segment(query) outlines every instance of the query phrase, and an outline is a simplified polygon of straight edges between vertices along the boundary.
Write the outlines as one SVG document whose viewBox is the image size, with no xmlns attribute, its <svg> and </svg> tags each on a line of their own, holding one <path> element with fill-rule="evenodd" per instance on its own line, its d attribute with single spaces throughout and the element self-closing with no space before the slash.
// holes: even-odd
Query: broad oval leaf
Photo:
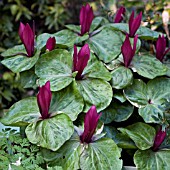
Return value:
<svg viewBox="0 0 170 170">
<path fill-rule="evenodd" d="M 139 123 L 136 123 L 125 128 L 118 128 L 118 130 L 119 130 L 124 134 L 125 134 L 133 140 L 138 148 L 142 150 L 145 150 L 151 148 L 153 146 L 154 140 L 156 133 L 155 129 L 151 126 L 147 124 L 141 122 L 137 122 Z"/>
<path fill-rule="evenodd" d="M 140 26 L 136 33 L 141 39 L 148 40 L 152 40 L 157 39 L 160 33 L 152 30 L 146 27 L 142 26 Z M 127 32 L 128 34 L 129 30 L 128 24 L 124 23 L 117 23 L 115 24 L 107 24 L 106 26 L 110 27 L 110 26 L 116 30 L 117 30 L 121 31 L 125 33 Z"/>
<path fill-rule="evenodd" d="M 48 149 L 55 151 L 57 150 L 70 138 L 74 131 L 73 124 L 69 117 L 65 114 L 59 114 L 55 116 L 47 119 L 46 119 L 35 122 L 32 123 L 27 126 L 25 131 L 28 139 L 31 143 L 35 144 Z"/>
<path fill-rule="evenodd" d="M 90 27 L 90 33 L 96 29 L 100 26 L 104 25 L 104 24 L 108 23 L 108 20 L 106 18 L 102 17 L 95 17 L 92 22 L 92 23 Z"/>
<path fill-rule="evenodd" d="M 10 57 L 14 56 L 19 53 L 23 53 L 26 54 L 26 51 L 24 45 L 17 45 L 13 47 L 9 49 L 8 49 L 2 53 L 1 52 L 1 56 L 6 57 Z"/>
<path fill-rule="evenodd" d="M 149 98 L 147 95 L 148 95 L 147 92 L 147 87 L 145 83 L 141 80 L 139 79 L 135 79 L 137 80 L 134 80 L 132 85 L 127 87 L 127 88 L 124 89 L 124 93 L 126 98 L 127 98 L 129 102 L 133 104 L 134 106 L 139 107 L 139 108 L 144 106 L 148 104 Z"/>
<path fill-rule="evenodd" d="M 33 122 L 39 119 L 39 117 L 41 117 L 37 103 L 37 101 L 35 97 L 30 97 L 25 99 L 24 99 L 17 102 L 12 106 L 10 108 L 5 114 L 1 121 L 4 125 L 19 126 L 23 126 L 28 125 L 28 124 Z"/>
<path fill-rule="evenodd" d="M 57 112 L 58 111 L 62 112 L 66 114 L 70 117 L 72 121 L 76 120 L 77 117 L 80 112 L 82 112 L 84 106 L 84 102 L 83 98 L 77 88 L 77 86 L 74 81 L 69 85 L 69 86 L 57 92 L 54 92 L 53 95 L 50 108 L 50 112 L 53 113 Z"/>
<path fill-rule="evenodd" d="M 167 71 L 167 67 L 160 62 L 160 61 L 155 58 L 147 56 L 139 56 L 135 55 L 132 61 L 132 70 L 136 72 L 140 75 L 147 78 L 152 79 L 158 76 L 166 75 Z"/>
<path fill-rule="evenodd" d="M 133 79 L 133 75 L 130 69 L 129 69 L 125 67 L 121 66 L 115 69 L 111 72 L 112 76 L 111 83 L 113 88 L 120 89 L 122 89 L 131 84 L 132 84 Z"/>
<path fill-rule="evenodd" d="M 147 85 L 141 80 L 135 80 L 133 84 L 125 89 L 124 92 L 124 93 L 126 97 L 134 106 L 139 107 L 139 114 L 141 115 L 145 122 L 150 123 L 163 123 L 164 121 L 164 111 L 166 110 L 166 106 L 170 99 L 170 79 L 168 78 L 155 78 L 157 79 L 150 80 Z"/>
<path fill-rule="evenodd" d="M 89 144 L 86 148 L 86 146 L 84 146 L 84 150 L 81 155 L 80 158 L 80 168 L 83 170 L 105 170 L 121 170 L 122 168 L 122 160 L 120 159 L 121 153 L 120 155 L 120 151 L 116 144 L 115 145 L 114 141 L 108 138 L 103 138 L 101 139 Z"/>
<path fill-rule="evenodd" d="M 155 152 L 151 151 L 153 150 L 149 150 L 143 151 L 140 150 L 136 151 L 136 152 L 134 156 L 134 162 L 138 170 L 169 170 L 170 166 L 170 150 L 162 150 Z"/>
<path fill-rule="evenodd" d="M 79 137 L 76 132 L 75 132 L 70 139 L 71 140 L 66 141 L 66 142 L 60 149 L 55 152 L 49 150 L 45 150 L 47 149 L 42 150 L 43 156 L 46 162 L 49 162 L 48 165 L 53 167 L 54 166 L 63 166 L 61 167 L 65 170 L 75 170 L 80 168 L 79 163 L 80 157 L 82 150 L 82 146 L 81 148 Z"/>
<path fill-rule="evenodd" d="M 20 75 L 20 82 L 22 86 L 22 87 L 27 88 L 36 88 L 37 87 L 36 82 L 36 81 L 38 78 L 36 74 L 35 73 L 35 68 L 33 67 L 32 69 L 25 71 L 21 72 Z"/>
<path fill-rule="evenodd" d="M 40 76 L 39 83 L 42 85 L 46 83 L 48 81 L 50 81 L 51 89 L 53 91 L 58 91 L 64 88 L 70 84 L 73 80 L 72 75 L 72 59 L 71 55 L 68 51 L 64 50 L 53 50 L 41 56 L 41 57 L 36 64 L 35 69 L 35 73 L 36 73 L 39 78 Z"/>
<path fill-rule="evenodd" d="M 105 28 L 97 34 L 91 37 L 87 42 L 90 46 L 91 49 L 96 53 L 100 60 L 104 61 L 104 63 L 108 63 L 114 59 L 119 55 L 121 51 L 121 47 L 125 36 L 120 32 L 118 31 L 116 31 L 111 28 Z"/>
<path fill-rule="evenodd" d="M 113 139 L 113 140 L 117 145 L 118 147 L 126 149 L 137 149 L 137 148 L 135 144 L 128 136 L 117 131 L 117 129 L 112 126 L 104 126 L 104 127 L 103 131 L 106 132 L 106 137 Z"/>
<path fill-rule="evenodd" d="M 113 122 L 111 121 L 119 122 L 127 120 L 132 114 L 134 109 L 134 107 L 128 102 L 126 102 L 122 103 L 116 100 L 112 100 L 111 104 L 106 109 L 102 111 L 101 121 L 105 123 L 106 124 Z"/>
<path fill-rule="evenodd" d="M 21 72 L 27 70 L 28 70 L 34 66 L 38 59 L 40 54 L 40 52 L 38 49 L 35 54 L 33 55 L 35 56 L 29 57 L 22 55 L 18 55 L 6 58 L 4 60 L 3 59 L 1 63 L 11 70 L 12 72 L 16 73 Z"/>
<path fill-rule="evenodd" d="M 104 81 L 104 80 L 88 78 L 83 80 L 77 81 L 78 88 L 80 92 L 83 97 L 85 104 L 84 112 L 87 112 L 92 105 L 95 105 L 97 109 L 98 112 L 106 108 L 110 103 L 112 99 L 113 94 L 112 89 L 109 83 Z"/>
<path fill-rule="evenodd" d="M 56 38 L 56 43 L 59 44 L 61 44 L 69 47 L 73 47 L 75 45 L 73 44 L 81 43 L 81 42 L 86 40 L 90 37 L 88 36 L 90 35 L 86 34 L 82 36 L 80 36 L 72 31 L 67 29 L 63 29 L 65 30 L 62 30 L 52 35 Z"/>
<path fill-rule="evenodd" d="M 111 75 L 110 72 L 109 72 L 101 61 L 100 62 L 92 52 L 90 55 L 90 59 L 89 59 L 88 63 L 83 72 L 84 75 L 86 75 L 86 77 L 96 78 L 98 79 L 102 79 L 108 81 L 111 79 Z"/>
</svg>

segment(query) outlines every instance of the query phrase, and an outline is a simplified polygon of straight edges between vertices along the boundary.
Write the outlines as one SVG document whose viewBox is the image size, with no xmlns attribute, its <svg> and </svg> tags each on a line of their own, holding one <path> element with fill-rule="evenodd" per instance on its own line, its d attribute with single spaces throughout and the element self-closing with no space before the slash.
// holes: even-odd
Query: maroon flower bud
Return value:
<svg viewBox="0 0 170 170">
<path fill-rule="evenodd" d="M 32 57 L 34 53 L 34 42 L 35 44 L 34 39 L 35 35 L 33 30 L 31 28 L 28 23 L 25 25 L 21 22 L 20 21 L 19 34 L 20 38 L 25 47 L 25 48 L 27 52 L 28 57 Z"/>
<path fill-rule="evenodd" d="M 46 45 L 46 50 L 48 51 L 52 51 L 55 47 L 56 41 L 55 37 L 51 37 L 47 40 Z"/>
<path fill-rule="evenodd" d="M 163 34 L 161 38 L 160 34 L 159 37 L 156 42 L 156 58 L 162 62 L 165 55 L 169 52 L 170 48 L 169 47 L 166 51 L 166 40 Z"/>
<path fill-rule="evenodd" d="M 133 11 L 130 17 L 129 22 L 129 37 L 134 37 L 136 32 L 140 26 L 142 18 L 142 12 L 140 12 L 140 14 L 135 17 L 137 18 L 134 18 L 134 11 Z"/>
<path fill-rule="evenodd" d="M 92 138 L 95 132 L 98 122 L 99 119 L 101 115 L 101 114 L 102 113 L 98 114 L 95 106 L 92 106 L 86 114 L 85 116 L 84 123 L 84 131 L 80 137 L 81 142 L 83 143 L 86 142 L 84 143 L 88 143 L 92 142 Z"/>
<path fill-rule="evenodd" d="M 80 50 L 77 54 L 77 49 L 76 45 L 74 45 L 74 49 L 73 60 L 73 67 L 72 72 L 78 71 L 76 72 L 78 72 L 76 76 L 76 79 L 82 79 L 83 76 L 82 73 L 84 69 L 87 65 L 88 61 L 90 57 L 90 49 L 88 45 L 89 44 L 85 44 Z"/>
<path fill-rule="evenodd" d="M 161 126 L 155 137 L 153 147 L 153 151 L 157 151 L 159 148 L 159 147 L 163 142 L 166 136 L 166 131 L 162 131 L 162 127 Z"/>
<path fill-rule="evenodd" d="M 47 81 L 45 85 L 41 87 L 40 86 L 39 93 L 37 95 L 37 101 L 39 108 L 42 118 L 42 119 L 46 119 L 49 118 L 50 114 L 49 113 L 50 104 L 52 96 L 52 94 L 50 90 L 50 81 Z"/>
<path fill-rule="evenodd" d="M 81 36 L 88 32 L 89 32 L 92 21 L 94 17 L 93 11 L 89 4 L 86 4 L 86 6 L 82 6 L 82 8 L 81 8 L 79 17 L 81 28 L 81 34 L 80 34 Z"/>
<path fill-rule="evenodd" d="M 117 10 L 114 20 L 114 23 L 120 23 L 123 19 L 123 17 L 125 14 L 126 9 L 122 6 Z"/>
<path fill-rule="evenodd" d="M 126 38 L 121 48 L 121 51 L 123 56 L 124 62 L 125 67 L 126 67 L 128 68 L 135 54 L 137 41 L 138 37 L 138 36 L 137 34 L 134 38 L 133 48 L 132 48 L 129 38 L 128 34 L 127 33 Z"/>
</svg>

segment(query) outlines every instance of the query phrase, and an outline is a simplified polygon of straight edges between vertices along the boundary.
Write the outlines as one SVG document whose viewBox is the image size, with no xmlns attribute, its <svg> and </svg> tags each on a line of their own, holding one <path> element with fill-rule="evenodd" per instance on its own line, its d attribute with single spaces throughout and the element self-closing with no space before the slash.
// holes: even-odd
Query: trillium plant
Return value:
<svg viewBox="0 0 170 170">
<path fill-rule="evenodd" d="M 0 62 L 13 72 L 19 74 L 21 85 L 25 88 L 33 88 L 37 95 L 20 100 L 11 106 L 0 120 L 4 125 L 21 127 L 30 142 L 40 147 L 46 166 L 41 168 L 51 169 L 49 167 L 59 168 L 65 170 L 104 170 L 108 169 L 113 170 L 121 170 L 127 166 L 136 166 L 138 170 L 157 170 L 170 169 L 170 132 L 169 128 L 170 118 L 170 67 L 168 55 L 170 48 L 167 48 L 166 37 L 163 33 L 154 31 L 146 27 L 141 26 L 142 18 L 142 11 L 138 15 L 134 10 L 131 14 L 126 24 L 125 22 L 126 10 L 123 6 L 118 9 L 112 22 L 103 17 L 95 17 L 91 6 L 87 4 L 80 9 L 79 21 L 80 25 L 66 25 L 65 29 L 52 34 L 44 33 L 36 36 L 34 26 L 32 27 L 27 23 L 20 23 L 19 30 L 19 36 L 22 43 L 12 48 L 7 50 L 1 54 L 5 58 Z M 144 44 L 146 43 L 153 47 L 153 52 L 149 51 Z M 22 158 L 20 162 L 22 166 Z"/>
</svg>

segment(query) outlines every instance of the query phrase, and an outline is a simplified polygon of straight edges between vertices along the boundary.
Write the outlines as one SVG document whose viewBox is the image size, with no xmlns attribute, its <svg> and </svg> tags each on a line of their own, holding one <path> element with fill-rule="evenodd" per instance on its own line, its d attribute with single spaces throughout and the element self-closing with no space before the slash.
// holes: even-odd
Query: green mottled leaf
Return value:
<svg viewBox="0 0 170 170">
<path fill-rule="evenodd" d="M 122 161 L 120 158 L 120 151 L 116 144 L 115 145 L 114 141 L 108 138 L 103 138 L 101 139 L 89 144 L 88 146 L 84 148 L 84 150 L 81 155 L 80 160 L 80 168 L 83 170 L 105 170 L 121 170 L 122 168 Z"/>
<path fill-rule="evenodd" d="M 135 80 L 133 84 L 125 89 L 124 92 L 126 97 L 134 106 L 139 107 L 139 113 L 143 118 L 145 122 L 150 123 L 163 123 L 164 121 L 164 112 L 166 108 L 167 103 L 170 99 L 170 80 L 167 78 L 155 78 L 157 79 L 150 80 L 147 85 L 141 80 Z"/>
<path fill-rule="evenodd" d="M 98 112 L 106 108 L 110 103 L 112 99 L 112 89 L 109 83 L 102 80 L 89 78 L 80 81 L 76 81 L 80 92 L 83 97 L 85 104 L 84 112 L 87 112 L 92 105 L 95 105 L 97 108 Z"/>
<path fill-rule="evenodd" d="M 137 80 L 138 79 L 134 80 L 132 85 L 127 87 L 127 88 L 124 89 L 124 93 L 126 98 L 128 99 L 130 103 L 137 107 L 142 107 L 148 104 L 148 100 L 149 100 L 147 92 L 147 88 L 146 84 L 141 80 L 139 79 Z"/>
<path fill-rule="evenodd" d="M 70 25 L 66 25 L 64 26 L 75 33 L 78 33 L 76 34 L 80 33 L 80 26 L 79 25 L 77 26 L 78 25 L 68 24 Z"/>
<path fill-rule="evenodd" d="M 81 43 L 81 42 L 86 40 L 90 37 L 88 36 L 90 35 L 86 34 L 82 36 L 79 36 L 79 35 L 70 30 L 65 29 L 63 30 L 62 30 L 54 34 L 52 35 L 54 35 L 56 39 L 56 43 L 59 44 L 65 45 L 69 47 L 73 47 L 75 45 L 73 44 Z"/>
<path fill-rule="evenodd" d="M 145 40 L 153 40 L 158 38 L 159 34 L 159 32 L 154 31 L 146 27 L 140 26 L 136 33 L 136 35 L 137 33 L 139 37 Z M 119 24 L 115 23 L 117 24 L 107 24 L 106 27 L 110 27 L 110 26 L 114 28 L 115 30 L 119 30 L 123 32 L 127 32 L 128 33 L 129 31 L 128 24 L 124 23 L 117 23 Z"/>
<path fill-rule="evenodd" d="M 120 89 L 122 89 L 131 84 L 132 84 L 133 79 L 133 75 L 130 69 L 129 69 L 125 67 L 121 66 L 115 69 L 111 72 L 112 76 L 111 83 L 113 88 Z"/>
<path fill-rule="evenodd" d="M 140 75 L 147 78 L 152 79 L 158 76 L 165 75 L 166 75 L 167 69 L 167 67 L 160 62 L 160 61 L 155 58 L 147 56 L 136 56 L 138 55 L 134 56 L 132 63 L 132 69 Z"/>
<path fill-rule="evenodd" d="M 91 26 L 90 27 L 90 33 L 96 29 L 101 25 L 103 25 L 109 22 L 108 21 L 106 18 L 102 17 L 95 17 L 92 22 Z"/>
<path fill-rule="evenodd" d="M 23 53 L 26 54 L 26 51 L 24 45 L 18 45 L 13 47 L 9 49 L 8 49 L 2 53 L 1 52 L 1 56 L 6 57 L 10 57 L 15 55 L 19 53 Z"/>
<path fill-rule="evenodd" d="M 79 139 L 79 135 L 78 137 L 77 133 L 74 133 L 70 139 L 70 140 L 67 141 L 60 149 L 55 152 L 53 152 L 49 150 L 44 150 L 43 152 L 44 158 L 48 163 L 49 161 L 49 166 L 57 166 L 55 165 L 62 166 L 62 167 L 64 170 L 68 170 L 79 169 L 79 163 L 80 155 L 82 151 Z"/>
<path fill-rule="evenodd" d="M 118 130 L 119 130 L 124 134 L 125 134 L 133 140 L 138 148 L 142 150 L 144 150 L 148 149 L 153 146 L 154 140 L 156 133 L 155 129 L 151 126 L 147 124 L 141 122 L 137 122 L 139 123 L 136 123 L 125 128 L 118 128 Z"/>
<path fill-rule="evenodd" d="M 124 97 L 123 91 L 119 90 L 114 90 L 113 98 L 117 99 L 118 100 L 122 103 L 124 103 L 126 100 L 125 95 Z"/>
<path fill-rule="evenodd" d="M 136 151 L 136 152 L 134 156 L 134 162 L 138 170 L 169 170 L 170 166 L 170 150 L 162 150 L 155 152 L 151 151 L 153 150 L 149 150 L 143 151 L 140 150 Z"/>
<path fill-rule="evenodd" d="M 73 80 L 72 75 L 72 59 L 71 55 L 68 51 L 64 50 L 53 50 L 41 56 L 41 58 L 36 64 L 35 69 L 35 73 L 36 73 L 39 78 L 40 76 L 39 82 L 41 85 L 46 83 L 49 80 L 51 84 L 51 90 L 54 91 L 58 91 L 64 88 L 70 84 Z"/>
<path fill-rule="evenodd" d="M 34 66 L 38 59 L 40 54 L 40 50 L 39 52 L 38 49 L 33 57 L 29 57 L 22 55 L 18 55 L 7 58 L 4 59 L 4 61 L 3 59 L 1 63 L 11 70 L 12 72 L 16 73 L 21 72 L 27 70 L 28 70 Z"/>
<path fill-rule="evenodd" d="M 47 41 L 50 37 L 54 37 L 54 35 L 46 33 L 42 33 L 44 34 L 40 34 L 38 37 L 37 35 L 36 46 L 38 49 L 41 49 L 45 46 Z"/>
<path fill-rule="evenodd" d="M 5 114 L 3 118 L 1 120 L 2 123 L 6 125 L 17 126 L 23 126 L 27 125 L 32 122 L 36 121 L 41 116 L 39 112 L 39 109 L 37 105 L 37 101 L 35 97 L 31 97 L 18 101 L 20 102 L 17 102 L 12 106 L 10 108 Z"/>
<path fill-rule="evenodd" d="M 118 147 L 128 149 L 135 149 L 137 148 L 135 144 L 128 136 L 117 131 L 116 128 L 115 128 L 112 126 L 104 126 L 104 132 L 106 132 L 106 137 L 113 139 L 114 142 L 116 143 Z"/>
<path fill-rule="evenodd" d="M 111 61 L 117 57 L 120 53 L 121 51 L 121 47 L 125 36 L 120 32 L 118 31 L 116 31 L 111 28 L 103 28 L 102 31 L 95 35 L 90 38 L 87 42 L 90 46 L 91 49 L 96 53 L 100 60 L 105 61 L 103 62 L 107 63 Z"/>
<path fill-rule="evenodd" d="M 69 117 L 67 115 L 63 114 L 59 114 L 55 116 L 47 119 L 42 120 L 32 123 L 27 126 L 25 131 L 28 139 L 31 143 L 35 144 L 48 149 L 55 151 L 57 150 L 70 138 L 74 131 L 73 124 Z"/>
<path fill-rule="evenodd" d="M 34 67 L 31 69 L 20 73 L 20 82 L 22 86 L 22 87 L 27 88 L 33 88 L 37 87 L 36 82 L 36 81 L 38 78 L 36 74 L 35 73 L 35 68 Z"/>
<path fill-rule="evenodd" d="M 77 89 L 77 86 L 75 82 L 72 82 L 69 86 L 57 92 L 54 92 L 53 95 L 51 104 L 50 108 L 50 112 L 54 112 L 54 113 L 58 111 L 62 112 L 68 115 L 71 119 L 72 120 L 76 120 L 77 117 L 80 112 L 82 112 L 84 105 L 83 97 L 82 97 L 80 93 Z"/>
<path fill-rule="evenodd" d="M 111 121 L 119 122 L 127 120 L 131 115 L 133 113 L 134 107 L 128 102 L 126 102 L 122 103 L 116 100 L 112 100 L 111 104 L 104 110 L 102 112 L 101 120 L 106 124 L 113 122 Z"/>
<path fill-rule="evenodd" d="M 90 58 L 89 62 L 88 60 L 88 64 L 85 68 L 83 72 L 84 75 L 85 73 L 86 77 L 88 77 L 102 79 L 108 81 L 111 79 L 111 75 L 109 71 L 106 68 L 102 62 L 98 60 L 97 59 L 93 53 L 91 53 Z"/>
</svg>

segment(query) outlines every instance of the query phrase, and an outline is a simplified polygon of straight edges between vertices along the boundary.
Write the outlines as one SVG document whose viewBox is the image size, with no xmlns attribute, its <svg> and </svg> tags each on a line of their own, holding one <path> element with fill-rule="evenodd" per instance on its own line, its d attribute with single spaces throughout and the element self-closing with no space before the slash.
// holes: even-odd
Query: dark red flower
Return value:
<svg viewBox="0 0 170 170">
<path fill-rule="evenodd" d="M 125 14 L 126 9 L 122 6 L 117 10 L 114 20 L 114 23 L 120 23 L 123 19 L 123 17 Z"/>
<path fill-rule="evenodd" d="M 133 11 L 130 17 L 129 22 L 129 37 L 134 37 L 135 35 L 135 34 L 140 26 L 142 18 L 142 12 L 140 12 L 140 14 L 135 17 L 137 18 L 134 18 L 134 11 Z"/>
<path fill-rule="evenodd" d="M 153 151 L 157 151 L 159 148 L 159 147 L 163 142 L 166 136 L 166 130 L 164 131 L 163 132 L 162 128 L 161 126 L 155 137 L 153 147 Z"/>
<path fill-rule="evenodd" d="M 50 104 L 52 96 L 52 94 L 50 90 L 50 81 L 47 81 L 45 85 L 41 87 L 40 86 L 39 93 L 37 95 L 37 101 L 39 108 L 42 118 L 42 119 L 46 119 L 49 118 L 50 114 L 49 113 Z"/>
<path fill-rule="evenodd" d="M 82 8 L 81 8 L 79 17 L 81 28 L 81 34 L 80 34 L 81 36 L 90 31 L 90 27 L 94 17 L 93 11 L 89 4 L 86 4 L 86 6 L 82 6 Z"/>
<path fill-rule="evenodd" d="M 46 50 L 51 51 L 55 48 L 56 41 L 55 37 L 51 37 L 47 40 L 46 45 Z"/>
<path fill-rule="evenodd" d="M 82 73 L 84 69 L 87 65 L 88 61 L 90 57 L 90 49 L 88 45 L 89 44 L 85 44 L 80 50 L 81 51 L 77 52 L 77 48 L 75 44 L 74 46 L 74 50 L 73 59 L 73 67 L 72 72 L 78 71 L 76 72 L 78 72 L 76 76 L 76 79 L 82 79 L 83 76 Z"/>
<path fill-rule="evenodd" d="M 34 49 L 35 39 L 34 41 L 35 36 L 34 32 L 31 28 L 28 23 L 25 25 L 21 22 L 20 21 L 19 34 L 20 38 L 25 47 L 25 48 L 27 52 L 28 57 L 32 57 L 34 54 Z"/>
<path fill-rule="evenodd" d="M 86 114 L 84 121 L 84 131 L 80 137 L 81 142 L 84 143 L 88 143 L 92 142 L 92 138 L 96 129 L 98 122 L 99 119 L 101 115 L 101 114 L 102 113 L 98 114 L 95 106 L 92 106 Z"/>
<path fill-rule="evenodd" d="M 160 34 L 156 42 L 156 58 L 162 62 L 163 59 L 165 55 L 169 52 L 170 48 L 169 47 L 166 51 L 166 40 L 163 34 L 161 38 L 161 36 Z"/>
<path fill-rule="evenodd" d="M 133 48 L 132 48 L 129 38 L 128 34 L 127 33 L 126 38 L 121 48 L 121 51 L 123 56 L 124 62 L 125 67 L 129 67 L 130 64 L 135 54 L 137 42 L 138 36 L 137 34 L 134 38 Z"/>
</svg>

